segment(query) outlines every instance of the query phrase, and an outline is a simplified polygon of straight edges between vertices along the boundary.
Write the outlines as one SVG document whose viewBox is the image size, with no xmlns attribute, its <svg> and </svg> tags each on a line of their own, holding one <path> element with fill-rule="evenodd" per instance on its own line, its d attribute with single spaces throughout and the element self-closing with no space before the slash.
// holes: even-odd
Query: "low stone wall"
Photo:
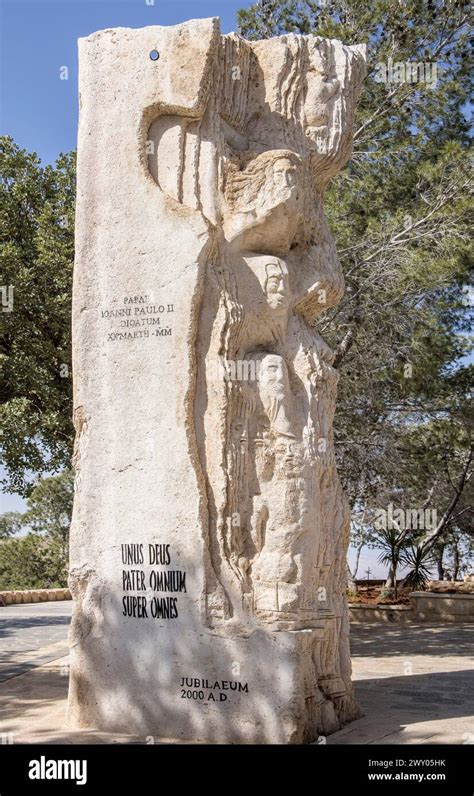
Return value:
<svg viewBox="0 0 474 796">
<path fill-rule="evenodd" d="M 51 601 L 68 600 L 72 599 L 69 589 L 65 588 L 58 588 L 54 589 L 40 589 L 17 591 L 0 591 L 0 606 L 28 603 L 35 603 Z"/>
<path fill-rule="evenodd" d="M 410 600 L 410 606 L 400 605 L 373 605 L 349 603 L 349 618 L 352 623 L 365 622 L 399 623 L 414 622 L 474 622 L 474 594 L 447 594 L 428 592 L 414 592 L 409 594 Z"/>
<path fill-rule="evenodd" d="M 410 606 L 392 605 L 373 605 L 349 603 L 349 618 L 352 623 L 363 622 L 403 623 L 409 621 L 414 621 L 413 611 Z"/>
<path fill-rule="evenodd" d="M 474 594 L 469 594 L 461 593 L 453 594 L 429 592 L 414 592 L 409 595 L 411 604 L 418 620 L 425 620 L 455 622 L 474 622 Z"/>
<path fill-rule="evenodd" d="M 427 581 L 425 588 L 425 591 L 432 593 L 453 594 L 459 593 L 460 594 L 474 594 L 474 580 L 465 579 L 463 582 L 459 581 Z M 468 576 L 469 579 L 472 576 Z"/>
</svg>

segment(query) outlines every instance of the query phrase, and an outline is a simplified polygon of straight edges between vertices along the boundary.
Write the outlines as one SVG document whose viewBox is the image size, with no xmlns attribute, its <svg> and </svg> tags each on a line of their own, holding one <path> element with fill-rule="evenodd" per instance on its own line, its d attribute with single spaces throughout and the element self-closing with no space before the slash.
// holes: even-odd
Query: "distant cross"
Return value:
<svg viewBox="0 0 474 796">
<path fill-rule="evenodd" d="M 367 577 L 367 592 L 369 589 L 369 581 L 370 575 L 372 571 L 371 571 L 369 567 L 366 571 Z"/>
</svg>

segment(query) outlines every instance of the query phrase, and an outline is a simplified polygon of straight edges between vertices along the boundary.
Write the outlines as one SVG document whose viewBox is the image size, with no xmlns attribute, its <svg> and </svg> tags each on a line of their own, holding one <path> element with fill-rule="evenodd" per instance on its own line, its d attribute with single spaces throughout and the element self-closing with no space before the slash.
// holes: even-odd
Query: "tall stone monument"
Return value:
<svg viewBox="0 0 474 796">
<path fill-rule="evenodd" d="M 168 739 L 217 742 L 302 743 L 334 731 L 359 714 L 352 689 L 345 587 L 349 518 L 336 471 L 332 435 L 337 379 L 332 352 L 314 329 L 317 316 L 341 300 L 344 280 L 322 207 L 325 187 L 350 156 L 353 115 L 365 71 L 364 48 L 312 36 L 290 35 L 254 42 L 220 33 L 218 19 L 200 19 L 173 27 L 104 30 L 80 40 L 80 115 L 78 157 L 77 245 L 73 305 L 76 490 L 71 538 L 70 584 L 75 602 L 71 631 L 70 724 Z"/>
</svg>

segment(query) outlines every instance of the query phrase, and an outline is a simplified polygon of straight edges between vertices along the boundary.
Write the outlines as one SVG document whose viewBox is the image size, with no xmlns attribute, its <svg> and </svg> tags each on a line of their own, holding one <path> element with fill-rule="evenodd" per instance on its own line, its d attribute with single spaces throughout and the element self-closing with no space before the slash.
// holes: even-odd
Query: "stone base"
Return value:
<svg viewBox="0 0 474 796">
<path fill-rule="evenodd" d="M 183 637 L 178 644 L 167 643 L 167 634 L 163 632 L 155 649 L 113 645 L 111 637 L 89 638 L 87 646 L 74 646 L 71 652 L 71 675 L 68 718 L 70 726 L 163 739 L 173 739 L 191 742 L 285 744 L 311 743 L 321 736 L 337 731 L 344 723 L 358 717 L 360 713 L 351 693 L 347 693 L 344 682 L 334 674 L 321 677 L 319 687 L 313 658 L 315 647 L 324 635 L 324 628 L 286 632 L 256 631 L 246 638 L 228 638 L 204 631 L 194 638 Z"/>
</svg>

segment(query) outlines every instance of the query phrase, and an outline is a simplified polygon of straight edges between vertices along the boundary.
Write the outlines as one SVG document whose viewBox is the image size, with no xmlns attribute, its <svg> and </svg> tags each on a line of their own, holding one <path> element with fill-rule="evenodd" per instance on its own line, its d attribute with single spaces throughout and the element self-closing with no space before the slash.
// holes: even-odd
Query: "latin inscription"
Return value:
<svg viewBox="0 0 474 796">
<path fill-rule="evenodd" d="M 174 304 L 156 302 L 147 294 L 123 296 L 121 306 L 101 310 L 101 318 L 108 322 L 109 330 L 107 334 L 107 342 L 166 337 L 172 336 L 173 330 L 170 321 L 170 314 L 174 312 Z"/>
<path fill-rule="evenodd" d="M 180 694 L 181 698 L 195 701 L 218 702 L 222 703 L 227 701 L 232 696 L 232 692 L 249 694 L 248 683 L 243 683 L 239 681 L 225 680 L 213 680 L 198 678 L 186 677 L 182 677 L 180 684 Z"/>
<path fill-rule="evenodd" d="M 122 565 L 122 591 L 126 593 L 122 598 L 122 616 L 138 619 L 145 619 L 149 618 L 167 620 L 177 619 L 179 614 L 179 599 L 177 595 L 187 593 L 186 580 L 186 571 L 179 569 L 173 568 L 170 544 L 134 544 L 121 544 Z"/>
</svg>

